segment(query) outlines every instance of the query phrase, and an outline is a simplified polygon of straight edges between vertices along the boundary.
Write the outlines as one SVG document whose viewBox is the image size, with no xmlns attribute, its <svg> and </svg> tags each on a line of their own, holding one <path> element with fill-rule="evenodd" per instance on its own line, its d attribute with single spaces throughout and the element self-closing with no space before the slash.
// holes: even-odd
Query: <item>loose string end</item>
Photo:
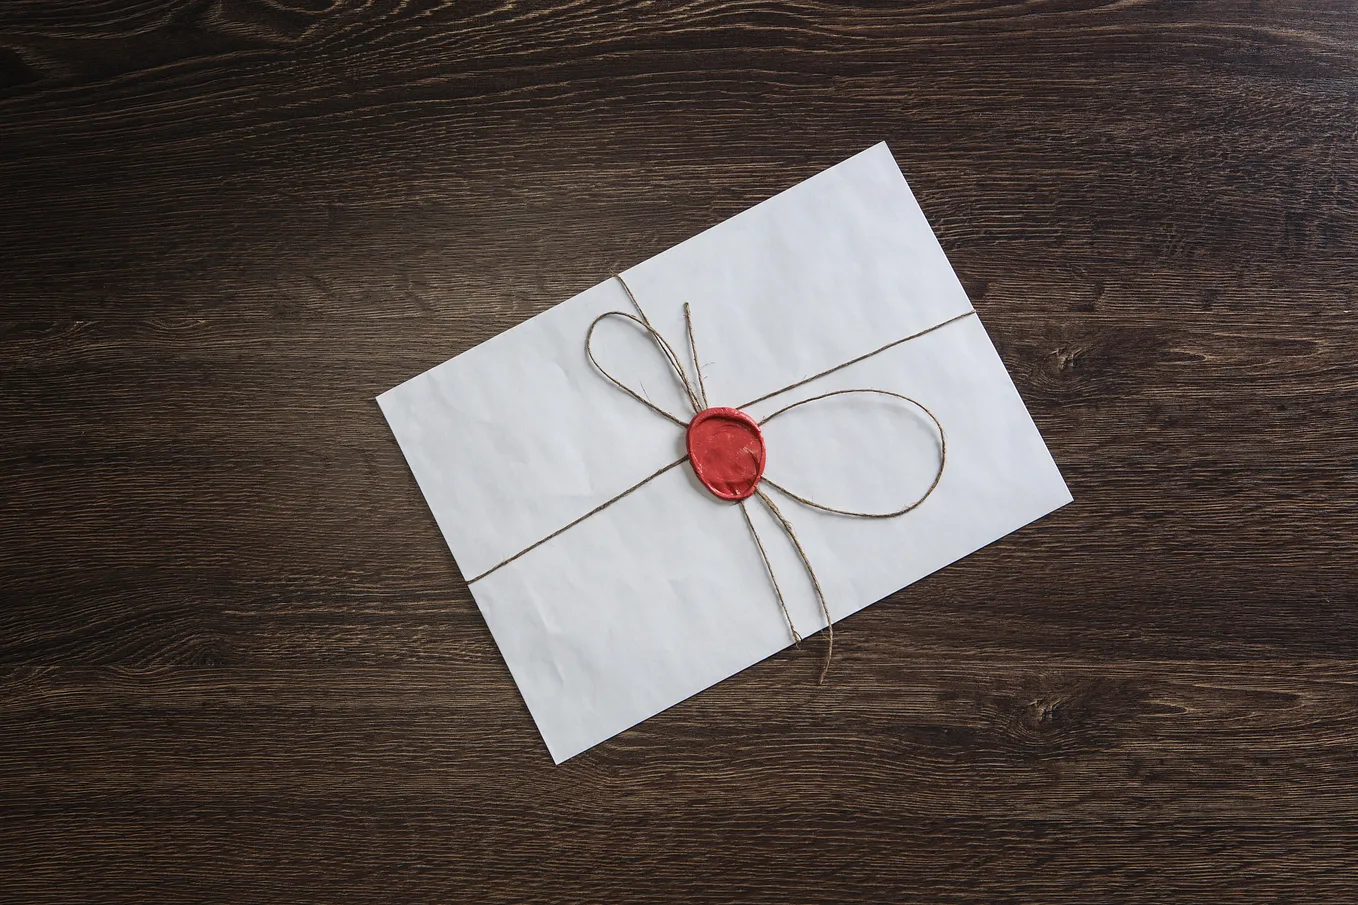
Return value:
<svg viewBox="0 0 1358 905">
<path fill-rule="evenodd" d="M 703 409 L 709 407 L 699 356 L 696 343 L 691 314 L 691 305 L 686 300 L 683 304 L 683 313 L 685 321 L 688 343 L 694 366 L 697 386 L 697 395 Z"/>
<path fill-rule="evenodd" d="M 775 595 L 794 641 L 794 645 L 800 650 L 802 637 L 796 629 L 788 609 L 780 587 L 778 583 L 766 550 L 749 514 L 745 500 L 741 500 L 738 504 L 744 518 L 754 540 L 771 582 Z"/>
<path fill-rule="evenodd" d="M 767 493 L 757 488 L 755 493 L 781 525 L 801 560 L 811 582 L 825 619 L 828 641 L 826 658 L 817 684 L 824 684 L 833 654 L 833 622 L 823 590 L 806 553 L 793 527 Z M 765 561 L 772 578 L 772 569 L 765 554 Z M 746 518 L 753 531 L 753 525 L 747 513 Z M 787 611 L 779 593 L 780 603 L 784 605 L 785 616 Z M 788 615 L 789 626 L 792 621 Z"/>
</svg>

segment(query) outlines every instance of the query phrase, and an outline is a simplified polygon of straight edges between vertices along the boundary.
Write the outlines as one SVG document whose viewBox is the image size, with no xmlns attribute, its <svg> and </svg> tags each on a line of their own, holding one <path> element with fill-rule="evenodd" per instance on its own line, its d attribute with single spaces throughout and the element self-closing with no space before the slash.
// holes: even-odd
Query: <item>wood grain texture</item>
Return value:
<svg viewBox="0 0 1358 905">
<path fill-rule="evenodd" d="M 0 902 L 1350 903 L 1358 900 L 1358 712 L 1358 4 L 1344 0 L 830 3 L 817 0 L 535 4 L 422 0 L 8 0 L 0 20 Z M 1070 484 L 1076 503 L 842 623 L 834 682 L 814 686 L 818 646 L 776 657 L 557 768 L 553 767 L 375 404 L 374 395 L 882 138 L 890 143 Z"/>
</svg>

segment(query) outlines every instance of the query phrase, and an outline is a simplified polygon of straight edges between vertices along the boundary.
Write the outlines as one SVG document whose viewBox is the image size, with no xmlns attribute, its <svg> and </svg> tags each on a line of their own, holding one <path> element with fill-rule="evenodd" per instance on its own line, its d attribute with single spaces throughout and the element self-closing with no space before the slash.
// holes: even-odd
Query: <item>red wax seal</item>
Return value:
<svg viewBox="0 0 1358 905">
<path fill-rule="evenodd" d="M 761 430 L 757 422 L 743 412 L 733 408 L 709 408 L 695 415 L 687 428 L 686 445 L 692 467 L 700 482 L 717 497 L 728 500 L 741 500 L 753 495 L 765 468 L 766 452 Z"/>
</svg>

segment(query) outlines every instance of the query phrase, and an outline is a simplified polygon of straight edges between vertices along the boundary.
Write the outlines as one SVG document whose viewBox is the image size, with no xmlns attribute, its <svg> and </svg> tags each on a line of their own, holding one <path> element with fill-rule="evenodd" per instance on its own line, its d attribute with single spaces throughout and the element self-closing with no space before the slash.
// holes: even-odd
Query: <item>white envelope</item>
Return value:
<svg viewBox="0 0 1358 905">
<path fill-rule="evenodd" d="M 822 607 L 790 538 L 762 505 L 746 506 L 770 561 L 767 569 L 740 506 L 709 493 L 686 462 L 645 480 L 685 454 L 685 430 L 617 389 L 586 358 L 585 332 L 601 313 L 635 311 L 620 280 L 611 278 L 379 396 L 378 401 L 557 764 L 792 644 L 788 617 L 810 645 L 825 645 Z M 710 405 L 735 407 L 971 311 L 970 303 L 885 144 L 879 144 L 621 274 L 650 322 L 683 359 L 688 352 L 682 305 L 688 303 Z M 801 399 L 848 387 L 884 390 L 917 400 L 942 426 L 947 458 L 936 487 L 917 508 L 895 518 L 863 518 L 823 512 L 769 489 L 813 566 L 833 620 L 841 619 L 1071 501 L 1070 493 L 976 315 L 972 314 L 748 408 L 756 419 Z M 925 493 L 940 467 L 940 434 L 923 412 L 894 397 L 858 394 L 833 396 L 790 411 L 765 425 L 768 478 L 812 501 L 851 511 L 890 510 Z M 633 390 L 686 423 L 693 413 L 654 341 L 628 320 L 608 317 L 599 326 L 592 347 L 600 364 Z M 786 618 L 773 591 L 770 571 L 786 597 Z"/>
</svg>

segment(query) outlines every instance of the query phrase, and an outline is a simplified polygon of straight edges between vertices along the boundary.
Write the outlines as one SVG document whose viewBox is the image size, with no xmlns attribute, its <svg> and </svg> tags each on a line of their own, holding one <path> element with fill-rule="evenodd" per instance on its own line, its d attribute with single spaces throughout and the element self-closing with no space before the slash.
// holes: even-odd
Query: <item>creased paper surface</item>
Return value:
<svg viewBox="0 0 1358 905">
<path fill-rule="evenodd" d="M 750 533 L 736 505 L 712 497 L 683 464 L 470 586 L 553 757 L 558 763 L 788 646 L 792 640 Z M 684 349 L 682 304 L 689 302 L 710 404 L 734 407 L 969 310 L 969 302 L 885 144 L 880 144 L 623 273 L 649 318 L 675 349 Z M 585 330 L 599 313 L 633 310 L 618 282 L 610 279 L 380 396 L 378 401 L 465 577 L 473 579 L 683 455 L 683 431 L 604 381 L 584 355 Z M 778 501 L 808 553 L 836 621 L 1070 501 L 1064 483 L 979 320 L 974 315 L 748 409 L 757 419 L 793 401 L 836 389 L 871 388 L 903 393 L 927 406 L 945 427 L 948 462 L 936 491 L 916 510 L 894 519 L 857 519 L 812 510 L 782 496 Z M 767 425 L 768 477 L 797 492 L 843 508 L 887 509 L 922 494 L 938 465 L 937 436 L 917 414 L 884 398 L 849 396 L 808 404 Z M 623 323 L 597 333 L 595 354 L 619 379 L 684 421 L 691 415 L 653 343 Z M 801 561 L 767 512 L 750 507 L 799 631 L 807 636 L 825 624 Z"/>
</svg>

